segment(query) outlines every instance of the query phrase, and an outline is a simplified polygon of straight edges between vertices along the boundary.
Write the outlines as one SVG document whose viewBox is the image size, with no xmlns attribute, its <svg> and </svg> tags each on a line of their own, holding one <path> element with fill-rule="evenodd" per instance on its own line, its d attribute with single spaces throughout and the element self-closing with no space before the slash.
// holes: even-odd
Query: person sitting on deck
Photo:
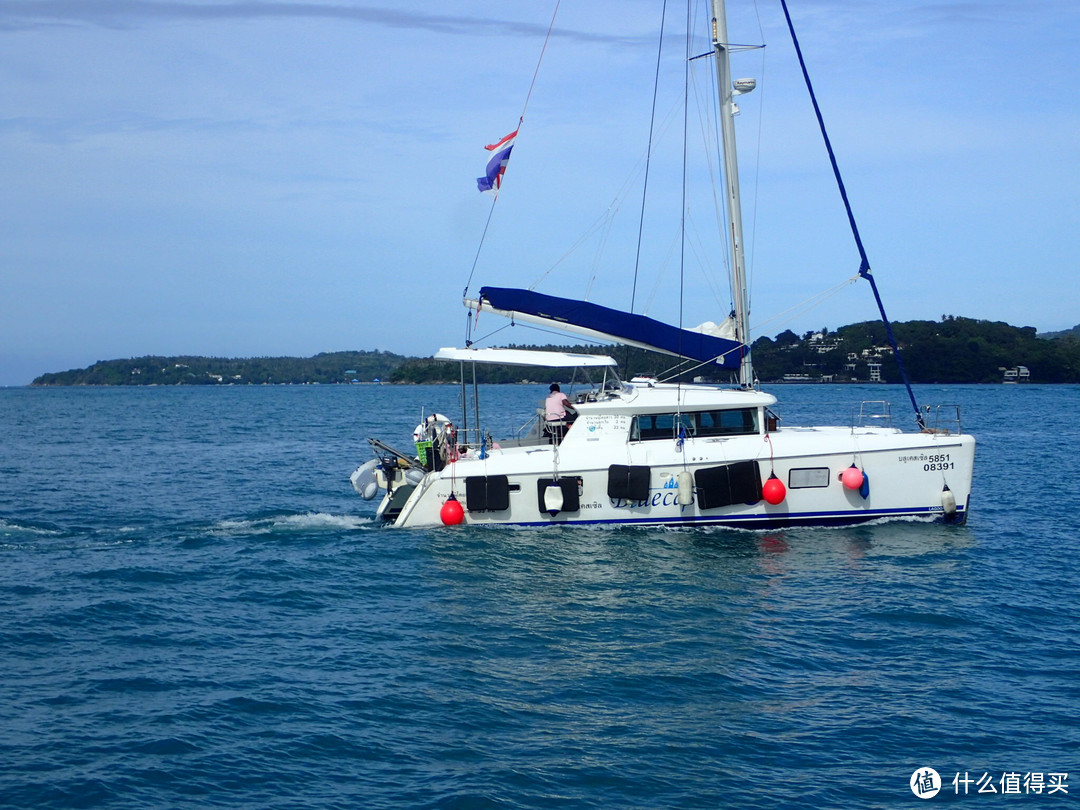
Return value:
<svg viewBox="0 0 1080 810">
<path fill-rule="evenodd" d="M 544 433 L 551 438 L 554 443 L 559 443 L 573 418 L 576 418 L 577 412 L 565 394 L 562 393 L 560 387 L 556 382 L 550 385 L 550 392 L 545 402 L 545 418 Z M 568 411 L 572 414 L 568 419 Z"/>
</svg>

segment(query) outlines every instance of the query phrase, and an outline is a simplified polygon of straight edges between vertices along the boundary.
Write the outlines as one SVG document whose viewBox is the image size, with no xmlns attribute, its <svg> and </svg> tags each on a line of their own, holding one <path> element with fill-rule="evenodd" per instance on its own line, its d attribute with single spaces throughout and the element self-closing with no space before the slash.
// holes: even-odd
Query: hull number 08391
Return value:
<svg viewBox="0 0 1080 810">
<path fill-rule="evenodd" d="M 924 471 L 941 471 L 955 469 L 954 463 L 950 461 L 950 456 L 947 454 L 936 454 L 928 456 L 928 461 L 923 466 Z"/>
</svg>

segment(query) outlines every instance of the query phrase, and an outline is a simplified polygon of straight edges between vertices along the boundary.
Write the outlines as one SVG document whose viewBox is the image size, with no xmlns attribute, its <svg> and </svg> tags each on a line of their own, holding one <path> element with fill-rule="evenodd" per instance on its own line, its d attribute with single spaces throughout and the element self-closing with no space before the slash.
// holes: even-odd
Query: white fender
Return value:
<svg viewBox="0 0 1080 810">
<path fill-rule="evenodd" d="M 359 467 L 350 475 L 350 480 L 357 493 L 365 500 L 370 500 L 374 498 L 380 489 L 376 479 L 376 469 L 379 463 L 378 459 L 372 459 Z"/>
<path fill-rule="evenodd" d="M 692 472 L 684 470 L 677 475 L 678 490 L 676 498 L 677 502 L 680 506 L 690 506 L 693 502 L 694 488 Z"/>
<path fill-rule="evenodd" d="M 562 510 L 564 503 L 564 498 L 561 486 L 556 482 L 552 482 L 546 488 L 544 494 L 544 505 L 549 514 L 553 517 Z"/>
<path fill-rule="evenodd" d="M 941 497 L 944 514 L 947 519 L 952 519 L 957 514 L 957 507 L 954 495 L 946 483 L 943 489 Z"/>
</svg>

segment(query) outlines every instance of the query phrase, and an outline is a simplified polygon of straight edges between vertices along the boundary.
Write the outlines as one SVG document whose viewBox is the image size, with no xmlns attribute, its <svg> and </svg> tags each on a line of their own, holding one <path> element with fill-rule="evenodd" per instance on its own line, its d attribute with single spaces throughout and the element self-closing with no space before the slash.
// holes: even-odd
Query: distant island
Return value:
<svg viewBox="0 0 1080 810">
<path fill-rule="evenodd" d="M 347 351 L 318 354 L 309 358 L 277 357 L 242 358 L 174 357 L 151 356 L 100 361 L 87 368 L 43 374 L 30 384 L 37 386 L 348 384 L 382 383 L 401 384 L 451 383 L 458 380 L 458 364 L 377 351 Z M 1069 331 L 1039 335 L 1034 327 L 1017 327 L 1001 323 L 946 315 L 941 321 L 912 321 L 893 324 L 907 372 L 913 383 L 999 383 L 1003 382 L 1080 383 L 1080 324 Z M 752 347 L 755 371 L 764 382 L 901 382 L 901 374 L 881 322 L 862 322 L 831 331 L 825 328 L 799 336 L 790 331 L 756 340 Z M 626 375 L 670 376 L 676 361 L 669 356 L 633 348 L 585 346 L 518 346 L 526 348 L 612 354 Z M 483 366 L 476 369 L 479 383 L 547 382 L 565 376 L 563 371 L 517 367 Z M 727 376 L 699 368 L 686 371 L 686 377 L 725 380 Z"/>
<path fill-rule="evenodd" d="M 343 351 L 319 354 L 309 358 L 280 357 L 226 358 L 191 356 L 149 356 L 99 361 L 86 368 L 43 374 L 32 381 L 31 386 L 116 385 L 241 385 L 367 383 L 385 380 L 411 358 L 382 351 Z"/>
</svg>

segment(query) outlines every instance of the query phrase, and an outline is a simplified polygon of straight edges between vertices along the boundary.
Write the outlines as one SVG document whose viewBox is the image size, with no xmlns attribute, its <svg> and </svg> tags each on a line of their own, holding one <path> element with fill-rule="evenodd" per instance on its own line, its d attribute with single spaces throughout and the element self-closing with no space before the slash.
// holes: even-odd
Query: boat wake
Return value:
<svg viewBox="0 0 1080 810">
<path fill-rule="evenodd" d="M 298 514 L 273 515 L 246 519 L 230 519 L 221 521 L 212 528 L 212 533 L 219 536 L 240 536 L 301 533 L 353 531 L 369 529 L 376 526 L 375 518 L 352 515 L 339 515 L 317 512 Z"/>
<path fill-rule="evenodd" d="M 63 532 L 56 529 L 16 522 L 0 518 L 0 542 L 14 542 L 34 537 L 55 537 L 62 536 Z"/>
</svg>

